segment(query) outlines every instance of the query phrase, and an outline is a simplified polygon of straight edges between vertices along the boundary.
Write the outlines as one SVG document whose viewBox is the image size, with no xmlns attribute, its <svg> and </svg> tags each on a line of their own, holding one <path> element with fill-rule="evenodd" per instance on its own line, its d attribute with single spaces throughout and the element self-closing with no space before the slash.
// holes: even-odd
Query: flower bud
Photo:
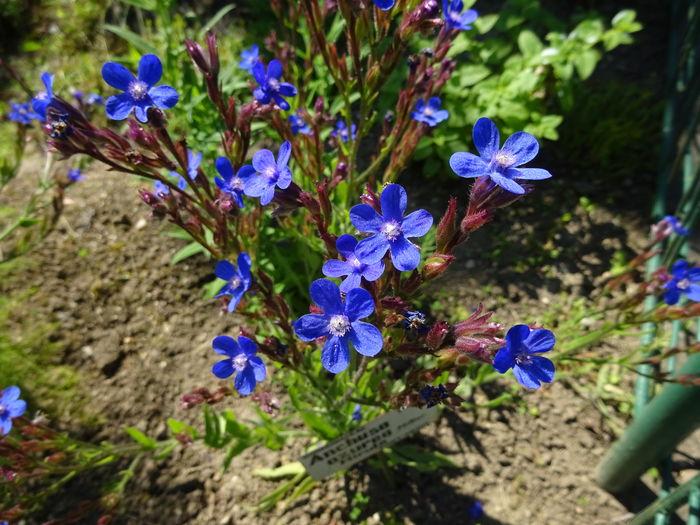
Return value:
<svg viewBox="0 0 700 525">
<path fill-rule="evenodd" d="M 441 253 L 446 252 L 448 254 L 455 245 L 456 237 L 458 234 L 456 222 L 457 198 L 451 197 L 446 210 L 437 227 L 436 234 L 436 243 L 437 251 Z"/>
<path fill-rule="evenodd" d="M 449 323 L 439 321 L 434 323 L 426 336 L 425 340 L 427 345 L 431 350 L 436 351 L 440 349 L 444 342 L 450 331 Z"/>
<path fill-rule="evenodd" d="M 423 269 L 423 275 L 425 280 L 430 280 L 436 278 L 446 271 L 449 266 L 456 260 L 456 257 L 451 255 L 435 254 L 427 259 Z"/>
</svg>

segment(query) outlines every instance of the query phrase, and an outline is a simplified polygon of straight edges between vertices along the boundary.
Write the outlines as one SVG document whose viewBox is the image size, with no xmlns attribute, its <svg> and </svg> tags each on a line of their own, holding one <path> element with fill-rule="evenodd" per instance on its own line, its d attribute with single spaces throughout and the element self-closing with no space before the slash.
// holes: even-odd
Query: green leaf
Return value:
<svg viewBox="0 0 700 525">
<path fill-rule="evenodd" d="M 41 219 L 37 218 L 30 218 L 26 217 L 18 220 L 18 224 L 20 227 L 27 228 L 32 226 L 41 222 Z"/>
<path fill-rule="evenodd" d="M 578 24 L 572 33 L 573 36 L 589 44 L 594 44 L 598 42 L 602 36 L 604 29 L 602 21 L 598 19 L 587 19 Z"/>
<path fill-rule="evenodd" d="M 518 46 L 523 56 L 530 57 L 538 55 L 542 51 L 544 47 L 542 43 L 535 33 L 527 29 L 520 32 L 518 36 Z"/>
<path fill-rule="evenodd" d="M 206 251 L 200 244 L 196 242 L 192 242 L 179 250 L 174 254 L 170 261 L 169 265 L 175 265 L 180 262 L 188 258 L 201 253 L 206 253 Z"/>
<path fill-rule="evenodd" d="M 268 468 L 258 469 L 253 472 L 254 475 L 267 480 L 277 480 L 295 476 L 306 471 L 304 467 L 300 462 L 292 462 L 276 468 Z"/>
<path fill-rule="evenodd" d="M 596 49 L 592 48 L 583 51 L 574 57 L 574 65 L 581 79 L 586 80 L 593 72 L 597 64 L 601 57 L 600 53 Z"/>
<path fill-rule="evenodd" d="M 480 34 L 486 33 L 492 29 L 498 20 L 499 16 L 495 14 L 480 16 L 475 20 L 474 25 L 477 30 Z"/>
<path fill-rule="evenodd" d="M 104 29 L 127 41 L 131 44 L 142 54 L 158 54 L 157 49 L 151 44 L 143 39 L 138 35 L 127 29 L 105 23 Z"/>
<path fill-rule="evenodd" d="M 468 64 L 470 65 L 465 65 L 459 68 L 456 77 L 458 80 L 460 88 L 469 87 L 474 85 L 486 78 L 491 74 L 491 70 L 487 66 L 478 64 Z"/>
<path fill-rule="evenodd" d="M 237 7 L 235 4 L 231 4 L 220 9 L 202 28 L 199 33 L 199 37 L 200 39 L 204 37 L 208 31 L 212 29 L 225 15 Z"/>
<path fill-rule="evenodd" d="M 130 427 L 123 427 L 124 430 L 138 443 L 142 445 L 145 449 L 152 450 L 156 448 L 156 441 L 148 437 L 136 428 Z"/>
<path fill-rule="evenodd" d="M 304 411 L 299 413 L 304 422 L 323 439 L 328 440 L 332 440 L 338 436 L 338 429 L 328 423 L 324 417 L 308 411 Z"/>
<path fill-rule="evenodd" d="M 120 0 L 123 4 L 131 5 L 135 7 L 149 11 L 154 11 L 156 8 L 156 4 L 155 0 Z"/>
</svg>

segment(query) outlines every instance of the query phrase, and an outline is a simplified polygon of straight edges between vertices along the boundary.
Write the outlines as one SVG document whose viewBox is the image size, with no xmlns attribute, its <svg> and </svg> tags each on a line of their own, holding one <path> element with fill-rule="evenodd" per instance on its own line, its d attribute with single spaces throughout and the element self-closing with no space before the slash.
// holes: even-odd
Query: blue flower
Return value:
<svg viewBox="0 0 700 525">
<path fill-rule="evenodd" d="M 53 98 L 53 87 L 54 75 L 49 74 L 48 72 L 44 72 L 41 76 L 41 79 L 45 87 L 45 91 L 39 92 L 35 97 L 31 99 L 31 104 L 33 109 L 40 117 L 42 121 L 46 120 L 48 106 L 51 102 Z"/>
<path fill-rule="evenodd" d="M 431 408 L 433 406 L 440 403 L 445 399 L 449 398 L 449 393 L 444 385 L 440 384 L 437 388 L 430 385 L 427 385 L 420 390 L 419 393 L 426 403 L 427 408 Z"/>
<path fill-rule="evenodd" d="M 421 99 L 416 102 L 415 109 L 411 114 L 412 118 L 417 121 L 422 122 L 432 127 L 445 120 L 450 116 L 447 110 L 440 110 L 439 108 L 441 101 L 439 97 L 431 97 L 427 104 Z"/>
<path fill-rule="evenodd" d="M 250 395 L 255 388 L 257 382 L 262 382 L 266 376 L 266 370 L 265 365 L 261 358 L 255 355 L 257 351 L 257 344 L 247 337 L 241 336 L 236 340 L 228 336 L 217 336 L 211 344 L 216 353 L 228 356 L 228 358 L 218 362 L 214 365 L 212 371 L 218 378 L 225 379 L 236 373 L 234 384 L 237 391 L 243 395 Z"/>
<path fill-rule="evenodd" d="M 374 0 L 374 4 L 380 9 L 383 10 L 387 10 L 391 9 L 394 5 L 395 4 L 395 0 Z"/>
<path fill-rule="evenodd" d="M 292 133 L 295 134 L 300 133 L 306 135 L 312 135 L 313 131 L 308 123 L 304 121 L 302 117 L 297 115 L 289 115 L 288 119 L 290 123 Z"/>
<path fill-rule="evenodd" d="M 32 119 L 44 120 L 39 114 L 32 110 L 29 103 L 15 104 L 17 103 L 11 103 L 11 110 L 7 115 L 10 120 L 26 125 L 30 124 Z"/>
<path fill-rule="evenodd" d="M 215 297 L 226 295 L 232 295 L 228 308 L 229 313 L 234 311 L 241 298 L 251 285 L 252 279 L 250 270 L 251 266 L 251 261 L 250 257 L 247 253 L 243 252 L 237 258 L 238 268 L 228 261 L 222 261 L 218 262 L 215 268 L 215 273 L 217 277 L 227 282 Z"/>
<path fill-rule="evenodd" d="M 239 208 L 243 208 L 244 204 L 242 198 L 245 182 L 249 177 L 254 176 L 256 170 L 250 165 L 246 165 L 240 168 L 237 174 L 235 172 L 228 158 L 221 156 L 216 161 L 216 169 L 223 178 L 215 177 L 215 182 L 221 191 L 231 196 L 234 200 Z"/>
<path fill-rule="evenodd" d="M 106 113 L 109 118 L 116 120 L 123 120 L 134 110 L 137 119 L 144 123 L 148 121 L 147 109 L 153 106 L 162 109 L 169 109 L 177 104 L 179 97 L 178 93 L 173 87 L 165 85 L 155 86 L 160 80 L 162 76 L 162 65 L 157 56 L 152 54 L 146 54 L 139 60 L 137 79 L 127 68 L 120 64 L 112 62 L 105 63 L 102 69 L 102 76 L 106 83 L 115 88 L 125 92 L 109 97 L 106 103 Z"/>
<path fill-rule="evenodd" d="M 383 339 L 380 331 L 375 326 L 358 320 L 374 314 L 374 303 L 370 293 L 361 288 L 354 288 L 348 292 L 344 303 L 341 298 L 340 289 L 335 283 L 326 279 L 320 279 L 313 282 L 310 287 L 311 298 L 322 310 L 324 314 L 306 314 L 294 323 L 294 329 L 298 337 L 304 341 L 311 341 L 321 338 L 326 338 L 321 355 L 322 366 L 331 373 L 339 373 L 346 369 L 350 360 L 349 342 L 359 354 L 366 356 L 374 356 L 382 349 Z"/>
<path fill-rule="evenodd" d="M 370 232 L 376 234 L 359 242 L 355 250 L 356 255 L 360 261 L 366 264 L 374 264 L 380 261 L 390 249 L 392 263 L 399 271 L 409 271 L 417 268 L 420 261 L 420 253 L 418 248 L 406 238 L 424 236 L 431 228 L 433 221 L 432 215 L 424 210 L 417 210 L 407 216 L 403 217 L 407 204 L 407 197 L 406 192 L 402 186 L 395 184 L 390 184 L 383 191 L 380 197 L 381 208 L 383 215 L 379 215 L 371 206 L 364 204 L 354 206 L 350 211 L 350 218 L 353 225 L 361 232 Z"/>
<path fill-rule="evenodd" d="M 190 150 L 187 150 L 187 173 L 190 180 L 196 179 L 198 175 L 198 169 L 201 164 L 202 157 L 202 153 L 195 153 Z"/>
<path fill-rule="evenodd" d="M 76 182 L 82 180 L 84 180 L 85 176 L 82 176 L 82 170 L 78 169 L 70 169 L 68 172 L 68 176 L 70 181 L 72 182 Z"/>
<path fill-rule="evenodd" d="M 250 48 L 242 51 L 241 54 L 241 59 L 238 64 L 241 69 L 243 69 L 249 73 L 252 73 L 253 68 L 259 60 L 259 47 L 257 44 L 253 44 Z"/>
<path fill-rule="evenodd" d="M 355 254 L 355 249 L 358 243 L 357 239 L 351 235 L 346 234 L 338 238 L 336 242 L 337 251 L 347 260 L 330 260 L 324 263 L 322 271 L 325 276 L 336 278 L 343 276 L 347 276 L 340 285 L 341 292 L 348 293 L 351 289 L 360 287 L 362 278 L 370 282 L 375 281 L 383 274 L 385 267 L 382 261 L 372 264 L 361 263 Z"/>
<path fill-rule="evenodd" d="M 486 176 L 490 177 L 491 181 L 507 191 L 517 194 L 525 194 L 525 189 L 513 180 L 540 180 L 550 178 L 551 174 L 546 170 L 538 168 L 518 168 L 523 164 L 527 163 L 537 155 L 539 148 L 538 142 L 531 134 L 524 132 L 518 132 L 509 137 L 499 150 L 500 138 L 498 130 L 493 122 L 487 118 L 480 118 L 476 123 L 473 129 L 473 137 L 474 143 L 481 156 L 466 152 L 458 152 L 452 155 L 449 162 L 452 169 L 458 176 L 466 178 Z"/>
<path fill-rule="evenodd" d="M 426 323 L 426 315 L 419 311 L 406 311 L 402 312 L 405 318 L 401 323 L 401 326 L 408 332 L 414 332 L 420 334 L 426 333 L 430 330 Z"/>
<path fill-rule="evenodd" d="M 689 231 L 682 227 L 682 224 L 680 220 L 674 216 L 668 215 L 661 220 L 666 222 L 666 223 L 673 233 L 680 235 L 688 235 Z"/>
<path fill-rule="evenodd" d="M 467 509 L 467 514 L 471 519 L 475 520 L 479 518 L 483 515 L 483 505 L 480 501 L 476 501 Z"/>
<path fill-rule="evenodd" d="M 472 28 L 471 24 L 477 19 L 478 15 L 477 11 L 470 9 L 463 13 L 462 14 L 463 4 L 462 0 L 443 0 L 443 8 L 446 24 L 449 29 L 468 30 Z"/>
<path fill-rule="evenodd" d="M 162 196 L 170 194 L 170 187 L 166 184 L 161 181 L 154 181 L 154 193 L 158 198 L 162 198 Z M 177 186 L 180 190 L 184 191 L 187 186 L 187 182 L 185 178 L 176 172 L 170 171 L 169 174 L 174 178 L 178 179 Z"/>
<path fill-rule="evenodd" d="M 273 153 L 269 150 L 263 149 L 254 154 L 252 162 L 254 170 L 257 172 L 257 176 L 251 176 L 244 179 L 244 191 L 245 195 L 253 197 L 260 197 L 260 205 L 266 205 L 274 199 L 275 186 L 285 190 L 291 184 L 292 178 L 291 170 L 287 166 L 292 150 L 290 142 L 286 141 L 280 147 L 276 162 Z M 248 168 L 245 173 L 249 173 Z"/>
<path fill-rule="evenodd" d="M 360 404 L 356 404 L 353 411 L 351 418 L 352 421 L 360 421 L 364 418 L 363 417 L 361 413 L 361 408 L 362 408 Z"/>
<path fill-rule="evenodd" d="M 674 305 L 678 302 L 683 292 L 691 300 L 695 302 L 700 302 L 700 285 L 694 283 L 700 282 L 700 267 L 691 267 L 687 261 L 683 260 L 678 260 L 671 269 L 672 276 L 671 280 L 663 286 L 667 290 L 664 295 L 664 300 L 667 304 Z"/>
<path fill-rule="evenodd" d="M 541 382 L 550 383 L 554 379 L 555 369 L 554 364 L 548 359 L 537 354 L 550 351 L 555 346 L 555 336 L 551 331 L 544 329 L 531 329 L 526 325 L 514 325 L 506 335 L 506 346 L 498 350 L 493 362 L 494 369 L 500 373 L 504 373 L 511 368 L 517 381 L 526 388 L 537 389 L 541 386 Z"/>
<path fill-rule="evenodd" d="M 252 72 L 253 76 L 260 86 L 254 90 L 254 98 L 263 104 L 267 104 L 272 100 L 284 111 L 291 109 L 288 103 L 283 97 L 293 97 L 297 95 L 297 90 L 292 84 L 280 81 L 283 71 L 283 67 L 280 61 L 273 59 L 269 64 L 266 71 L 263 62 L 256 62 L 253 67 Z"/>
<path fill-rule="evenodd" d="M 331 131 L 331 136 L 338 137 L 344 142 L 348 142 L 351 138 L 353 141 L 356 137 L 356 132 L 357 126 L 353 123 L 351 124 L 350 137 L 348 131 L 347 126 L 344 120 L 340 119 L 336 122 L 335 129 Z"/>
<path fill-rule="evenodd" d="M 12 426 L 12 419 L 21 416 L 26 411 L 26 402 L 19 399 L 20 393 L 20 389 L 16 386 L 9 386 L 3 390 L 0 396 L 0 432 L 3 434 L 8 434 Z"/>
<path fill-rule="evenodd" d="M 94 93 L 89 93 L 85 98 L 85 103 L 88 105 L 103 105 L 104 101 L 103 97 L 99 95 Z"/>
</svg>

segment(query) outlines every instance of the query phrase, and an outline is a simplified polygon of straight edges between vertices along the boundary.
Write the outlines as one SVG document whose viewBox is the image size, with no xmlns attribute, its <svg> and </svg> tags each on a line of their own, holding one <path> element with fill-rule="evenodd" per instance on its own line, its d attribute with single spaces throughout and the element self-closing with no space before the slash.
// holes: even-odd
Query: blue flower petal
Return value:
<svg viewBox="0 0 700 525">
<path fill-rule="evenodd" d="M 242 370 L 238 372 L 235 378 L 234 382 L 234 386 L 239 393 L 243 395 L 247 395 L 251 394 L 254 390 L 256 385 L 255 375 L 253 370 L 251 367 L 247 367 Z"/>
<path fill-rule="evenodd" d="M 336 374 L 345 370 L 349 363 L 350 356 L 347 338 L 344 337 L 330 336 L 324 345 L 321 355 L 321 361 L 324 368 L 330 372 Z"/>
<path fill-rule="evenodd" d="M 544 329 L 538 329 L 530 331 L 530 333 L 522 343 L 529 353 L 541 353 L 549 351 L 554 347 L 556 341 L 554 335 L 551 331 Z"/>
<path fill-rule="evenodd" d="M 249 359 L 249 365 L 252 369 L 254 373 L 255 381 L 260 382 L 264 380 L 266 376 L 266 369 L 264 363 L 260 357 L 256 356 L 251 356 Z"/>
<path fill-rule="evenodd" d="M 280 189 L 284 189 L 288 188 L 292 181 L 292 175 L 291 170 L 287 167 L 283 167 L 279 173 L 278 180 L 277 178 L 276 186 L 280 188 Z"/>
<path fill-rule="evenodd" d="M 678 260 L 673 266 L 671 272 L 675 277 L 679 278 L 683 278 L 685 274 L 688 270 L 688 262 L 685 260 Z"/>
<path fill-rule="evenodd" d="M 686 294 L 688 298 L 689 299 L 696 302 L 700 302 L 700 285 L 696 284 L 691 284 L 686 290 Z"/>
<path fill-rule="evenodd" d="M 120 94 L 109 97 L 106 102 L 105 109 L 107 115 L 110 119 L 117 120 L 122 120 L 126 119 L 134 106 L 133 100 L 129 94 L 125 93 Z"/>
<path fill-rule="evenodd" d="M 277 167 L 280 172 L 287 166 L 291 155 L 292 149 L 290 141 L 285 141 L 280 147 L 278 152 L 277 161 Z"/>
<path fill-rule="evenodd" d="M 526 325 L 520 324 L 514 326 L 509 329 L 506 335 L 506 344 L 508 348 L 510 348 L 513 354 L 518 354 L 523 346 L 525 341 L 530 334 L 530 328 Z"/>
<path fill-rule="evenodd" d="M 395 4 L 395 0 L 374 0 L 374 4 L 380 9 L 383 10 L 387 10 L 391 9 L 394 5 Z"/>
<path fill-rule="evenodd" d="M 369 316 L 373 314 L 375 310 L 375 306 L 371 294 L 362 288 L 354 288 L 347 293 L 345 304 L 345 312 L 348 318 L 351 323 Z"/>
<path fill-rule="evenodd" d="M 502 151 L 515 157 L 516 161 L 513 165 L 515 167 L 526 163 L 533 159 L 537 154 L 539 150 L 539 145 L 534 136 L 526 132 L 520 131 L 510 136 L 503 145 Z"/>
<path fill-rule="evenodd" d="M 269 181 L 266 177 L 260 176 L 248 177 L 244 182 L 244 191 L 245 195 L 252 197 L 261 197 L 271 185 Z"/>
<path fill-rule="evenodd" d="M 264 206 L 268 204 L 273 200 L 275 193 L 275 185 L 268 185 L 260 196 L 260 204 Z"/>
<path fill-rule="evenodd" d="M 510 351 L 509 347 L 506 346 L 498 350 L 494 358 L 493 362 L 493 366 L 496 371 L 500 373 L 504 373 L 515 365 L 516 361 L 516 354 Z"/>
<path fill-rule="evenodd" d="M 298 319 L 294 324 L 294 330 L 298 337 L 303 341 L 309 342 L 328 335 L 329 315 L 311 314 L 307 314 Z"/>
<path fill-rule="evenodd" d="M 385 220 L 395 220 L 402 221 L 407 204 L 407 195 L 405 189 L 401 186 L 397 184 L 389 184 L 382 192 L 380 198 L 382 212 Z"/>
<path fill-rule="evenodd" d="M 362 273 L 362 277 L 368 281 L 371 282 L 375 281 L 381 277 L 385 270 L 385 266 L 383 262 L 379 261 L 381 262 L 375 264 L 367 265 L 366 269 Z"/>
<path fill-rule="evenodd" d="M 212 373 L 220 379 L 224 379 L 230 377 L 234 371 L 232 361 L 231 359 L 225 359 L 214 364 L 212 368 Z"/>
<path fill-rule="evenodd" d="M 11 430 L 12 424 L 12 419 L 8 418 L 9 419 L 0 420 L 0 432 L 3 434 L 7 434 Z"/>
<path fill-rule="evenodd" d="M 495 172 L 488 174 L 492 181 L 505 190 L 515 194 L 524 194 L 525 192 L 524 188 L 514 181 Z"/>
<path fill-rule="evenodd" d="M 416 268 L 420 262 L 420 252 L 417 246 L 410 242 L 402 235 L 395 240 L 389 243 L 391 251 L 391 258 L 395 268 L 401 271 L 410 271 Z"/>
<path fill-rule="evenodd" d="M 134 76 L 126 67 L 121 64 L 110 62 L 106 62 L 102 68 L 102 76 L 106 83 L 111 86 L 122 91 L 127 91 L 131 82 L 136 80 Z"/>
<path fill-rule="evenodd" d="M 265 75 L 265 67 L 263 63 L 258 61 L 255 64 L 252 69 L 253 75 L 258 84 L 262 86 L 266 84 Z"/>
<path fill-rule="evenodd" d="M 383 258 L 390 246 L 389 242 L 383 234 L 376 234 L 359 242 L 355 251 L 357 258 L 362 262 L 366 264 L 374 264 L 379 262 Z"/>
<path fill-rule="evenodd" d="M 377 213 L 372 207 L 366 204 L 360 204 L 352 207 L 349 214 L 353 226 L 362 232 L 367 232 L 378 233 L 383 225 L 383 221 L 382 216 Z"/>
<path fill-rule="evenodd" d="M 500 142 L 500 137 L 499 132 L 494 122 L 488 118 L 483 117 L 478 119 L 473 128 L 473 141 L 482 158 L 489 162 L 494 154 L 499 150 Z M 456 168 L 452 168 L 457 172 Z"/>
<path fill-rule="evenodd" d="M 162 78 L 162 67 L 161 62 L 157 56 L 153 54 L 146 54 L 140 59 L 138 67 L 138 79 L 144 82 L 149 86 L 155 85 Z"/>
<path fill-rule="evenodd" d="M 322 268 L 322 272 L 325 276 L 333 278 L 337 278 L 343 276 L 348 275 L 352 273 L 352 268 L 347 262 L 338 260 L 330 260 L 325 262 Z"/>
<path fill-rule="evenodd" d="M 676 288 L 674 283 L 674 288 L 669 288 L 667 292 L 664 295 L 664 301 L 669 305 L 675 305 L 679 301 L 680 297 L 680 291 Z"/>
<path fill-rule="evenodd" d="M 347 258 L 352 254 L 354 254 L 355 249 L 358 243 L 357 239 L 353 235 L 345 234 L 339 237 L 336 242 L 336 247 L 339 253 L 343 256 Z"/>
<path fill-rule="evenodd" d="M 348 333 L 348 338 L 358 353 L 365 356 L 375 356 L 380 352 L 383 346 L 383 339 L 380 330 L 372 324 L 360 321 L 356 321 L 351 324 L 351 329 Z"/>
<path fill-rule="evenodd" d="M 274 59 L 270 61 L 267 70 L 267 78 L 269 79 L 271 78 L 278 79 L 282 76 L 283 72 L 283 66 L 279 60 Z"/>
<path fill-rule="evenodd" d="M 513 367 L 513 372 L 516 379 L 521 385 L 527 388 L 532 389 L 537 389 L 541 386 L 538 377 L 533 373 L 537 369 L 531 369 L 520 366 L 516 364 Z"/>
<path fill-rule="evenodd" d="M 244 294 L 245 290 L 243 286 L 240 286 L 231 292 L 231 299 L 227 309 L 229 312 L 233 312 L 239 303 Z"/>
<path fill-rule="evenodd" d="M 5 388 L 2 392 L 2 397 L 0 397 L 0 404 L 8 404 L 19 399 L 19 397 L 21 392 L 18 386 L 10 386 Z"/>
<path fill-rule="evenodd" d="M 234 171 L 229 159 L 223 156 L 221 156 L 216 159 L 215 165 L 218 173 L 222 175 L 227 182 L 234 176 Z"/>
<path fill-rule="evenodd" d="M 236 340 L 228 336 L 217 336 L 212 342 L 212 347 L 216 353 L 233 357 L 234 357 L 242 352 Z"/>
<path fill-rule="evenodd" d="M 544 169 L 538 168 L 508 168 L 505 172 L 506 176 L 513 179 L 530 180 L 542 180 L 547 179 L 552 177 L 551 173 Z"/>
<path fill-rule="evenodd" d="M 10 418 L 14 418 L 19 417 L 26 411 L 26 402 L 23 400 L 16 400 L 8 404 L 8 414 Z"/>
<path fill-rule="evenodd" d="M 238 272 L 246 285 L 246 289 L 250 283 L 251 279 L 251 271 L 250 271 L 252 263 L 251 259 L 248 253 L 243 252 L 239 254 L 237 259 L 238 267 Z"/>
<path fill-rule="evenodd" d="M 402 226 L 402 232 L 405 237 L 420 237 L 426 234 L 432 226 L 433 222 L 433 218 L 431 214 L 425 210 L 421 209 L 413 212 L 404 218 Z"/>
<path fill-rule="evenodd" d="M 460 177 L 467 178 L 478 177 L 489 173 L 488 169 L 488 165 L 482 158 L 467 152 L 457 152 L 450 157 L 449 164 L 453 171 Z"/>
<path fill-rule="evenodd" d="M 218 278 L 228 281 L 230 281 L 232 277 L 237 276 L 238 272 L 231 262 L 224 260 L 219 261 L 215 267 L 215 273 Z"/>
<path fill-rule="evenodd" d="M 152 100 L 155 106 L 161 109 L 169 109 L 176 105 L 179 99 L 179 95 L 173 87 L 165 85 L 161 85 L 150 89 L 148 93 Z"/>
<path fill-rule="evenodd" d="M 257 345 L 254 341 L 249 338 L 241 335 L 238 339 L 238 343 L 241 353 L 245 354 L 249 358 L 255 355 L 258 349 Z"/>
<path fill-rule="evenodd" d="M 263 173 L 272 170 L 277 171 L 277 165 L 275 161 L 273 153 L 269 150 L 263 149 L 255 153 L 253 157 L 252 163 L 258 173 Z"/>
<path fill-rule="evenodd" d="M 149 100 L 144 99 L 144 100 L 134 104 L 134 112 L 136 117 L 140 122 L 145 123 L 148 121 L 147 110 L 151 105 Z"/>
<path fill-rule="evenodd" d="M 687 278 L 692 282 L 696 282 L 700 281 L 700 267 L 696 267 L 689 269 L 687 273 Z"/>
<path fill-rule="evenodd" d="M 362 276 L 357 273 L 348 273 L 346 278 L 341 282 L 340 287 L 341 292 L 346 293 L 346 294 L 352 290 L 361 286 L 361 282 Z"/>
<path fill-rule="evenodd" d="M 310 294 L 311 298 L 323 311 L 327 315 L 334 315 L 344 313 L 344 306 L 342 302 L 338 285 L 327 279 L 318 279 L 313 282 L 310 287 Z"/>
<path fill-rule="evenodd" d="M 293 85 L 289 83 L 281 82 L 279 88 L 279 95 L 286 97 L 293 97 L 297 95 L 297 88 Z"/>
</svg>

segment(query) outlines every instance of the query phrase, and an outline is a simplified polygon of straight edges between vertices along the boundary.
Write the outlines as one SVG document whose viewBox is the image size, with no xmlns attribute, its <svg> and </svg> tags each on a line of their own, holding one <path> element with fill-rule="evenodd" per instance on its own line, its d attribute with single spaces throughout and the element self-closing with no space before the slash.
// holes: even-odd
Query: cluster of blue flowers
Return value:
<svg viewBox="0 0 700 525">
<path fill-rule="evenodd" d="M 472 9 L 462 12 L 464 7 L 462 0 L 443 0 L 442 4 L 445 23 L 448 29 L 464 30 L 468 30 L 472 28 L 471 24 L 477 19 L 478 13 Z M 389 10 L 395 5 L 395 0 L 374 0 L 374 4 L 381 10 Z"/>
</svg>

